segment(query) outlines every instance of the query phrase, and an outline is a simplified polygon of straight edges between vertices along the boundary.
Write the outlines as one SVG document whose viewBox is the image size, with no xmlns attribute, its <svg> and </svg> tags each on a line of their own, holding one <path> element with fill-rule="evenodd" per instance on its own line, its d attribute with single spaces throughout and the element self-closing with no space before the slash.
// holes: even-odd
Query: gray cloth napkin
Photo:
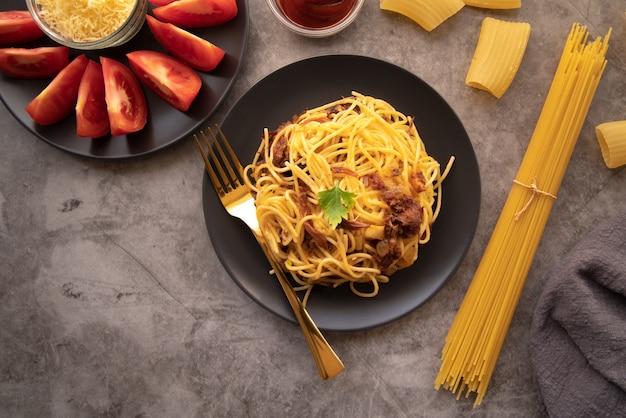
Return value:
<svg viewBox="0 0 626 418">
<path fill-rule="evenodd" d="M 626 417 L 626 211 L 600 225 L 576 245 L 556 269 L 545 285 L 534 313 L 530 334 L 530 350 L 533 375 L 548 414 L 553 417 Z"/>
</svg>

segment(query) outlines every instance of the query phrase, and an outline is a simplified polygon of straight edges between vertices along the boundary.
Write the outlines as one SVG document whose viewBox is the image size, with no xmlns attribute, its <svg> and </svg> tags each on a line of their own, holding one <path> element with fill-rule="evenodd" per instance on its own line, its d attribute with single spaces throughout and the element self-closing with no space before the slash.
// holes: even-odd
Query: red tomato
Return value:
<svg viewBox="0 0 626 418">
<path fill-rule="evenodd" d="M 166 5 L 153 9 L 153 14 L 163 22 L 170 23 L 183 28 L 195 28 L 213 26 L 221 24 L 230 21 L 237 15 L 238 11 L 236 0 L 178 0 Z"/>
<path fill-rule="evenodd" d="M 85 71 L 81 79 L 78 92 L 78 97 L 75 109 L 76 110 L 77 136 L 95 138 L 101 137 L 110 132 L 109 120 L 105 98 L 104 78 L 101 66 L 93 60 L 89 60 Z"/>
<path fill-rule="evenodd" d="M 175 58 L 160 52 L 145 50 L 140 51 L 135 51 L 127 54 L 128 59 L 131 67 L 140 80 L 151 90 L 173 107 L 181 111 L 186 111 L 197 96 L 202 85 L 201 79 L 193 69 L 181 61 Z"/>
<path fill-rule="evenodd" d="M 25 109 L 37 124 L 48 125 L 56 123 L 62 120 L 71 114 L 75 107 L 77 99 L 80 81 L 87 65 L 88 60 L 84 54 L 76 58 L 63 69 L 58 74 L 38 96 L 29 103 Z"/>
<path fill-rule="evenodd" d="M 171 54 L 184 61 L 193 68 L 203 71 L 211 71 L 219 64 L 225 55 L 225 51 L 208 41 L 193 34 L 170 23 L 164 23 L 149 15 L 146 18 L 147 23 L 158 42 Z"/>
<path fill-rule="evenodd" d="M 157 6 L 163 6 L 173 2 L 177 0 L 148 0 L 152 5 Z"/>
<path fill-rule="evenodd" d="M 45 36 L 44 32 L 39 28 L 28 11 L 24 10 L 14 10 L 10 11 L 0 11 L 0 46 L 12 46 L 18 44 L 29 42 L 39 39 Z"/>
<path fill-rule="evenodd" d="M 145 96 L 140 84 L 130 69 L 120 62 L 110 58 L 100 57 L 103 73 L 105 85 L 105 98 L 111 131 L 111 134 L 115 136 L 127 134 L 139 131 L 144 127 L 147 121 L 147 105 Z"/>
<path fill-rule="evenodd" d="M 69 62 L 69 48 L 62 46 L 56 47 L 22 48 L 6 48 L 0 49 L 0 71 L 11 77 L 26 79 L 40 79 L 53 77 L 61 71 Z"/>
</svg>

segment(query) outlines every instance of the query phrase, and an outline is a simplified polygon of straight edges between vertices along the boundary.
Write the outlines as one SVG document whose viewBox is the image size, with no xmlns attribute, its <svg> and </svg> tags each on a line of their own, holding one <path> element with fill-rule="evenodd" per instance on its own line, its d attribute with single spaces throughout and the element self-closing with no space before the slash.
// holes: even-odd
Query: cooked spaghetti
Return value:
<svg viewBox="0 0 626 418">
<path fill-rule="evenodd" d="M 353 92 L 351 96 L 304 112 L 283 124 L 275 131 L 264 130 L 262 141 L 253 162 L 245 167 L 246 179 L 254 193 L 259 226 L 281 265 L 306 292 L 305 302 L 313 285 L 338 286 L 347 282 L 353 292 L 364 297 L 376 296 L 380 283 L 386 283 L 393 272 L 412 265 L 417 258 L 419 246 L 429 241 L 431 228 L 441 208 L 441 183 L 452 166 L 452 157 L 442 173 L 439 162 L 428 155 L 412 119 L 396 110 L 385 101 Z M 350 197 L 344 213 L 333 221 L 329 221 L 329 210 L 320 201 L 320 194 L 336 192 L 335 209 L 342 204 L 337 196 L 344 194 Z"/>
</svg>

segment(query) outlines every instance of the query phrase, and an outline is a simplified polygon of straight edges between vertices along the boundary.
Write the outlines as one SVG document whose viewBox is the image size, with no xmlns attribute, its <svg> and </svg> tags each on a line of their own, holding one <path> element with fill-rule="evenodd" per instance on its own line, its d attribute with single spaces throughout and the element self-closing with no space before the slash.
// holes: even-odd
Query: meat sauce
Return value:
<svg viewBox="0 0 626 418">
<path fill-rule="evenodd" d="M 423 220 L 423 209 L 413 197 L 395 188 L 390 188 L 378 174 L 374 173 L 366 176 L 362 180 L 366 186 L 379 192 L 381 198 L 389 208 L 389 212 L 384 221 L 384 235 L 383 239 L 370 242 L 376 249 L 376 254 L 372 254 L 384 274 L 391 274 L 394 270 L 389 267 L 402 256 L 401 249 L 398 244 L 398 239 L 409 238 L 418 234 Z M 283 125 L 276 130 L 270 133 L 269 143 L 272 148 L 273 159 L 271 163 L 277 167 L 282 167 L 289 157 L 288 150 L 288 140 L 284 135 L 276 140 L 276 134 Z M 299 182 L 299 194 L 294 196 L 302 218 L 312 213 L 308 196 L 311 192 L 305 183 Z M 328 249 L 328 241 L 323 233 L 315 229 L 313 223 L 309 220 L 303 225 L 308 235 L 317 246 L 323 249 Z M 424 191 L 426 180 L 422 173 L 412 173 L 409 179 L 413 191 L 417 193 Z M 344 219 L 341 223 L 341 228 L 352 230 L 369 228 L 369 224 L 357 221 Z M 330 169 L 334 173 L 357 177 L 358 174 L 346 167 L 335 166 Z M 341 108 L 328 109 L 327 119 L 330 120 L 335 112 L 342 110 Z M 399 175 L 399 172 L 395 173 L 391 175 Z M 262 158 L 258 162 L 264 162 Z"/>
<path fill-rule="evenodd" d="M 355 5 L 356 0 L 279 0 L 280 5 L 286 17 L 295 23 L 303 27 L 317 29 L 328 27 L 338 23 L 348 15 Z"/>
</svg>

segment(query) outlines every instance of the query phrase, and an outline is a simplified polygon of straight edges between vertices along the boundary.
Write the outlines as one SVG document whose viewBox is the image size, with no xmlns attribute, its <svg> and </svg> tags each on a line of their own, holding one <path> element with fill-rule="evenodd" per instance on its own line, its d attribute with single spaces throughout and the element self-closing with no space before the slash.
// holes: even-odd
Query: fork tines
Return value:
<svg viewBox="0 0 626 418">
<path fill-rule="evenodd" d="M 217 136 L 211 128 L 207 128 L 210 138 L 210 140 L 202 129 L 196 134 L 194 134 L 194 139 L 202 155 L 211 181 L 220 196 L 229 192 L 244 184 L 243 181 L 243 168 L 232 148 L 225 137 L 219 126 L 216 125 Z M 204 149 L 205 146 L 208 151 L 208 156 Z M 201 140 L 205 144 L 202 146 Z"/>
</svg>

